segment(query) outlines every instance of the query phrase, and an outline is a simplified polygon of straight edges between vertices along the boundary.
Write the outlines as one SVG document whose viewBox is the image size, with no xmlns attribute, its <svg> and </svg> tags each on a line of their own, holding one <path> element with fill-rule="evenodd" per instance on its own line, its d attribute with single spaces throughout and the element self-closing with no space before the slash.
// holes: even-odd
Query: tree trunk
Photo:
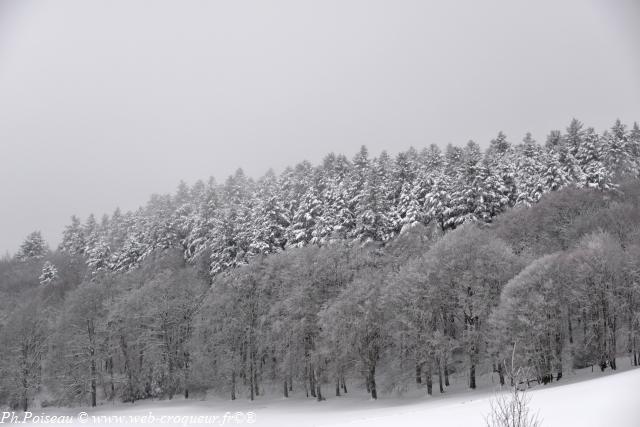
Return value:
<svg viewBox="0 0 640 427">
<path fill-rule="evenodd" d="M 96 407 L 97 403 L 97 398 L 96 371 L 96 367 L 95 360 L 91 359 L 91 405 L 92 407 Z M 93 354 L 93 349 L 91 349 L 91 353 Z"/>
<path fill-rule="evenodd" d="M 617 329 L 617 317 L 618 316 L 614 315 L 611 323 L 610 342 L 609 355 L 610 353 L 610 366 L 612 370 L 617 370 L 616 358 L 617 350 L 617 341 L 616 337 Z"/>
<path fill-rule="evenodd" d="M 87 329 L 90 346 L 89 348 L 90 362 L 90 370 L 91 380 L 90 384 L 91 388 L 91 406 L 96 408 L 97 402 L 97 389 L 96 378 L 97 374 L 95 356 L 95 348 L 94 344 L 95 328 L 93 321 L 87 319 Z"/>
<path fill-rule="evenodd" d="M 499 362 L 498 361 L 498 365 L 497 369 L 499 376 L 500 385 L 503 386 L 505 385 L 504 372 L 504 368 L 503 363 Z"/>
<path fill-rule="evenodd" d="M 255 381 L 254 370 L 253 360 L 251 358 L 250 363 L 249 381 L 250 395 L 250 399 L 252 402 L 255 398 L 255 394 L 254 381 Z"/>
<path fill-rule="evenodd" d="M 23 345 L 21 351 L 22 355 L 21 356 L 21 372 L 22 376 L 21 380 L 22 384 L 22 408 L 25 413 L 28 409 L 28 382 L 29 370 L 27 366 L 27 358 L 28 350 L 27 346 Z"/>
<path fill-rule="evenodd" d="M 372 398 L 377 400 L 377 392 L 375 376 L 375 372 L 376 368 L 374 364 L 370 366 L 369 373 L 369 388 L 371 395 Z"/>
<path fill-rule="evenodd" d="M 190 357 L 189 352 L 184 351 L 186 352 L 183 353 L 184 359 L 184 381 L 185 379 L 184 388 L 184 398 L 187 399 L 189 398 L 189 391 L 188 387 L 189 381 L 189 365 Z"/>
<path fill-rule="evenodd" d="M 342 388 L 344 393 L 347 394 L 347 390 L 346 383 L 344 377 L 341 378 L 341 382 Z"/>
<path fill-rule="evenodd" d="M 447 364 L 445 359 L 444 368 L 445 387 L 446 386 L 450 386 L 449 377 L 449 373 Z"/>
<path fill-rule="evenodd" d="M 470 365 L 469 374 L 469 386 L 472 390 L 476 388 L 476 367 L 473 361 Z"/>
<path fill-rule="evenodd" d="M 321 387 L 321 380 L 319 375 L 316 371 L 315 368 L 313 372 L 314 382 L 316 386 L 316 397 L 318 402 L 324 400 L 322 396 Z"/>
<path fill-rule="evenodd" d="M 308 398 L 310 394 L 307 380 L 308 375 L 307 374 L 307 367 L 305 367 L 305 376 L 303 380 L 303 382 L 305 390 L 305 394 L 307 398 Z"/>
<path fill-rule="evenodd" d="M 28 408 L 28 385 L 27 378 L 26 374 L 27 374 L 26 370 L 23 370 L 23 376 L 22 383 L 23 387 L 22 400 L 22 404 L 23 412 L 27 412 Z"/>
<path fill-rule="evenodd" d="M 110 383 L 109 400 L 111 400 L 114 398 L 115 394 L 114 374 L 113 369 L 114 362 L 113 361 L 113 356 L 109 356 L 106 363 L 107 365 L 107 372 L 109 373 L 110 379 Z"/>
<path fill-rule="evenodd" d="M 288 398 L 289 397 L 288 392 L 288 386 L 286 378 L 283 383 L 283 394 L 284 398 Z"/>
<path fill-rule="evenodd" d="M 336 378 L 335 387 L 335 393 L 338 398 L 341 395 L 340 390 L 340 381 L 339 377 Z"/>
<path fill-rule="evenodd" d="M 569 311 L 567 316 L 568 324 L 569 343 L 572 344 L 573 344 L 573 328 L 572 324 L 571 315 L 570 311 Z"/>
<path fill-rule="evenodd" d="M 120 347 L 123 355 L 124 365 L 124 370 L 127 377 L 127 388 L 129 396 L 127 397 L 130 399 L 125 399 L 125 401 L 131 400 L 132 402 L 134 399 L 133 392 L 133 388 L 132 373 L 129 365 L 129 361 L 127 345 L 124 336 L 120 334 Z"/>
<path fill-rule="evenodd" d="M 253 380 L 255 391 L 255 396 L 259 396 L 260 395 L 259 388 L 259 372 L 257 368 L 254 368 L 254 382 Z"/>
<path fill-rule="evenodd" d="M 417 363 L 415 369 L 415 378 L 416 384 L 420 385 L 422 382 L 422 377 L 421 379 L 422 373 L 422 369 L 421 364 Z"/>
<path fill-rule="evenodd" d="M 444 393 L 443 382 L 442 365 L 441 367 L 440 359 L 438 359 L 438 365 L 437 363 L 438 369 L 438 375 L 439 391 L 441 394 Z"/>
<path fill-rule="evenodd" d="M 309 386 L 310 392 L 312 397 L 316 398 L 317 397 L 315 380 L 314 375 L 315 370 L 311 368 L 309 368 L 308 373 Z"/>
<path fill-rule="evenodd" d="M 432 395 L 432 388 L 433 384 L 432 383 L 432 371 L 431 366 L 429 363 L 427 368 L 426 375 L 426 379 L 427 393 L 428 395 Z"/>
<path fill-rule="evenodd" d="M 236 373 L 234 369 L 232 372 L 231 397 L 231 400 L 235 400 L 236 398 Z"/>
</svg>

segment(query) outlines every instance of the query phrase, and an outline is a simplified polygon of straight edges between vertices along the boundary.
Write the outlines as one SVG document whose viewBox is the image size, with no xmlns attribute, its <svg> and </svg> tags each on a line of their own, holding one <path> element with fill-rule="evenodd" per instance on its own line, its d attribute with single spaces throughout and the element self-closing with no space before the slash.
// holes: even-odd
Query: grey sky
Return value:
<svg viewBox="0 0 640 427">
<path fill-rule="evenodd" d="M 632 0 L 494 1 L 329 1 L 183 1 L 0 0 L 0 253 L 15 251 L 26 234 L 38 228 L 54 246 L 71 214 L 111 213 L 117 205 L 126 211 L 145 203 L 150 194 L 172 192 L 181 178 L 189 182 L 212 175 L 221 181 L 239 166 L 253 176 L 307 159 L 316 163 L 330 150 L 352 156 L 363 143 L 375 154 L 385 149 L 391 152 L 438 143 L 463 143 L 472 138 L 484 146 L 501 128 L 515 142 L 529 130 L 541 141 L 550 129 L 564 128 L 573 116 L 601 131 L 618 117 L 629 123 L 640 119 L 640 2 Z"/>
</svg>

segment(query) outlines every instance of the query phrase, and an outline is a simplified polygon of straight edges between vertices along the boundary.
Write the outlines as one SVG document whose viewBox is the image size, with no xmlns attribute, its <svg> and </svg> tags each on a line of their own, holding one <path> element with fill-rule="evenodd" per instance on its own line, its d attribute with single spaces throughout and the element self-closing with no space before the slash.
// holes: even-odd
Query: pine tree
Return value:
<svg viewBox="0 0 640 427">
<path fill-rule="evenodd" d="M 213 237 L 212 233 L 219 221 L 218 216 L 222 214 L 219 194 L 220 190 L 217 185 L 214 178 L 210 178 L 208 182 L 201 192 L 197 204 L 197 208 L 192 211 L 189 220 L 190 227 L 184 243 L 185 251 L 185 258 L 188 262 L 193 263 L 209 248 Z"/>
<path fill-rule="evenodd" d="M 431 189 L 425 197 L 425 210 L 428 221 L 436 223 L 442 231 L 455 227 L 455 219 L 451 205 L 452 178 L 443 171 L 438 175 L 434 177 L 433 185 Z"/>
<path fill-rule="evenodd" d="M 419 168 L 418 152 L 412 147 L 406 152 L 402 152 L 397 155 L 393 164 L 392 171 L 392 178 L 390 184 L 390 191 L 392 195 L 391 211 L 389 216 L 395 233 L 399 232 L 405 223 L 411 225 L 418 221 L 417 200 L 413 200 L 412 190 L 417 179 Z"/>
<path fill-rule="evenodd" d="M 399 229 L 396 225 L 396 232 L 400 231 L 404 225 L 413 226 L 419 223 L 426 224 L 430 221 L 427 198 L 433 195 L 432 191 L 434 188 L 434 178 L 440 174 L 444 173 L 443 168 L 445 164 L 441 151 L 436 145 L 432 144 L 429 148 L 424 149 L 420 154 L 417 160 L 417 172 L 415 173 L 413 182 L 406 182 L 402 189 L 400 199 L 398 202 L 398 210 L 402 223 Z"/>
<path fill-rule="evenodd" d="M 573 118 L 570 124 L 566 129 L 566 133 L 563 139 L 563 142 L 566 146 L 570 155 L 575 157 L 579 151 L 584 139 L 584 135 L 583 124 L 577 119 Z"/>
<path fill-rule="evenodd" d="M 462 167 L 463 157 L 463 149 L 459 147 L 453 146 L 450 142 L 446 147 L 443 162 L 444 170 L 450 177 L 455 178 L 459 173 L 460 168 Z"/>
<path fill-rule="evenodd" d="M 99 227 L 94 215 L 95 214 L 90 214 L 84 224 L 82 233 L 84 237 L 84 243 L 85 245 L 82 252 L 85 255 L 94 248 L 95 244 L 96 245 L 100 235 L 99 231 Z"/>
<path fill-rule="evenodd" d="M 538 201 L 545 191 L 542 178 L 544 171 L 544 165 L 542 161 L 542 149 L 532 137 L 530 133 L 527 133 L 520 148 L 520 152 L 517 158 L 517 165 L 515 171 L 515 181 L 517 192 L 516 205 L 530 206 Z"/>
<path fill-rule="evenodd" d="M 341 155 L 337 156 L 332 153 L 324 159 L 322 169 L 320 172 L 320 182 L 319 187 L 321 191 L 321 199 L 323 206 L 323 214 L 319 217 L 313 232 L 319 239 L 319 243 L 324 243 L 345 238 L 353 228 L 355 223 L 353 212 L 350 211 L 348 202 L 349 198 L 347 191 L 347 182 L 350 166 L 349 162 L 345 156 Z"/>
<path fill-rule="evenodd" d="M 601 142 L 599 137 L 593 128 L 588 128 L 584 133 L 582 143 L 576 155 L 576 157 L 585 175 L 586 186 L 590 188 L 597 188 L 605 190 L 612 188 L 611 176 L 603 161 L 603 154 Z"/>
<path fill-rule="evenodd" d="M 508 152 L 511 148 L 511 143 L 507 139 L 506 135 L 501 131 L 500 131 L 495 139 L 491 140 L 489 148 L 489 152 L 495 155 L 503 155 Z"/>
<path fill-rule="evenodd" d="M 112 253 L 106 238 L 101 236 L 93 246 L 87 253 L 87 265 L 93 275 L 99 272 L 107 272 L 113 270 L 112 258 L 111 257 Z"/>
<path fill-rule="evenodd" d="M 497 175 L 485 165 L 482 164 L 477 167 L 477 171 L 468 194 L 468 198 L 471 202 L 471 212 L 475 221 L 491 222 L 494 217 L 505 210 L 510 204 L 509 194 L 505 189 L 503 182 L 498 175 Z"/>
<path fill-rule="evenodd" d="M 115 251 L 119 250 L 122 246 L 126 238 L 128 224 L 131 214 L 130 212 L 123 214 L 119 208 L 116 208 L 111 216 L 109 228 L 106 232 L 110 247 Z"/>
<path fill-rule="evenodd" d="M 544 191 L 556 191 L 562 189 L 571 183 L 571 179 L 566 170 L 561 163 L 556 152 L 552 150 L 545 153 L 543 157 L 543 164 L 545 165 L 542 177 L 542 181 L 544 186 Z"/>
<path fill-rule="evenodd" d="M 86 246 L 84 230 L 79 219 L 74 214 L 71 218 L 71 224 L 66 227 L 63 233 L 63 237 L 58 249 L 73 256 L 80 257 L 84 255 L 85 248 Z"/>
<path fill-rule="evenodd" d="M 193 197 L 194 195 L 202 197 L 203 193 L 203 189 L 190 189 L 185 182 L 181 181 L 175 194 L 172 198 L 172 202 L 173 212 L 171 216 L 169 228 L 172 230 L 175 240 L 172 245 L 180 248 L 186 255 L 187 249 L 187 245 L 189 244 L 188 237 L 192 228 L 195 227 L 193 223 L 195 214 L 197 201 Z M 202 182 L 196 185 L 204 187 Z"/>
<path fill-rule="evenodd" d="M 388 189 L 387 183 L 390 179 L 390 160 L 387 154 L 383 152 L 380 157 L 374 160 L 372 165 L 369 169 L 366 179 L 360 193 L 356 196 L 358 200 L 357 209 L 355 213 L 356 219 L 356 226 L 351 235 L 355 240 L 363 242 L 374 241 L 385 241 L 389 239 L 393 236 L 393 226 L 392 222 L 388 216 L 392 202 L 393 196 Z"/>
<path fill-rule="evenodd" d="M 349 206 L 350 211 L 357 215 L 360 199 L 364 191 L 364 187 L 370 174 L 371 163 L 369 156 L 368 149 L 364 146 L 362 146 L 359 152 L 353 157 L 351 172 L 349 178 L 348 193 L 350 197 Z"/>
<path fill-rule="evenodd" d="M 640 176 L 640 128 L 638 122 L 634 122 L 633 127 L 629 134 L 628 139 L 628 148 L 631 158 L 632 163 L 631 168 L 632 172 L 635 172 L 635 176 Z"/>
<path fill-rule="evenodd" d="M 150 199 L 145 207 L 143 215 L 145 219 L 141 225 L 140 229 L 143 234 L 143 240 L 146 250 L 144 257 L 149 256 L 152 252 L 165 250 L 171 248 L 182 248 L 181 235 L 178 228 L 176 227 L 174 214 L 175 208 L 171 195 L 160 195 L 154 194 Z"/>
<path fill-rule="evenodd" d="M 307 178 L 307 189 L 301 196 L 300 201 L 294 213 L 288 235 L 287 244 L 292 247 L 301 247 L 310 243 L 315 244 L 320 242 L 325 224 L 322 220 L 324 208 L 321 198 L 321 191 L 319 179 L 319 174 L 317 170 L 312 170 Z"/>
<path fill-rule="evenodd" d="M 482 191 L 480 187 L 482 177 L 479 176 L 484 168 L 481 164 L 482 158 L 482 154 L 479 146 L 473 141 L 469 141 L 462 151 L 461 156 L 456 169 L 451 168 L 451 173 L 454 179 L 454 184 L 451 194 L 452 222 L 455 227 L 467 221 L 473 221 L 478 218 L 475 216 L 476 204 L 481 196 Z"/>
<path fill-rule="evenodd" d="M 255 200 L 253 204 L 252 221 L 252 234 L 250 248 L 253 253 L 262 253 L 266 254 L 276 252 L 284 249 L 286 242 L 285 232 L 288 225 L 285 209 L 281 202 L 281 198 L 279 194 L 277 179 L 273 172 L 269 171 L 257 184 L 257 191 L 255 195 Z"/>
<path fill-rule="evenodd" d="M 292 247 L 300 246 L 305 239 L 311 240 L 313 231 L 306 228 L 308 226 L 313 226 L 315 222 L 312 223 L 312 216 L 307 218 L 307 214 L 311 208 L 315 205 L 314 201 L 321 195 L 315 194 L 314 179 L 315 170 L 309 162 L 305 161 L 300 163 L 293 169 L 286 169 L 281 180 L 282 193 L 284 198 L 283 203 L 285 210 L 287 222 L 289 223 L 286 233 L 287 246 Z"/>
<path fill-rule="evenodd" d="M 584 172 L 580 166 L 579 162 L 572 153 L 572 149 L 566 144 L 562 144 L 557 147 L 554 150 L 558 162 L 567 180 L 571 183 L 578 187 L 582 187 L 585 185 L 586 179 Z"/>
<path fill-rule="evenodd" d="M 44 286 L 48 285 L 54 282 L 58 279 L 58 271 L 54 264 L 49 261 L 45 261 L 45 262 L 42 268 L 42 272 L 39 278 L 40 284 Z"/>
<path fill-rule="evenodd" d="M 629 138 L 625 126 L 618 118 L 612 127 L 610 132 L 606 132 L 603 136 L 604 143 L 603 156 L 604 163 L 611 172 L 614 177 L 619 178 L 628 174 L 636 175 L 638 171 L 634 171 L 634 163 L 631 156 L 632 150 L 629 144 Z"/>
<path fill-rule="evenodd" d="M 254 183 L 246 177 L 242 169 L 238 169 L 234 175 L 228 178 L 222 190 L 223 198 L 223 204 L 220 212 L 216 217 L 211 234 L 210 246 L 211 274 L 216 274 L 239 265 L 246 263 L 251 254 L 250 250 L 253 233 L 251 228 L 252 194 Z"/>
<path fill-rule="evenodd" d="M 444 160 L 442 152 L 438 146 L 432 143 L 429 147 L 422 150 L 419 157 L 419 164 L 421 169 L 425 171 L 429 175 L 433 175 L 437 173 L 441 170 L 444 165 Z"/>
<path fill-rule="evenodd" d="M 561 131 L 557 130 L 552 130 L 547 136 L 546 140 L 545 147 L 549 150 L 555 149 L 563 143 L 562 139 L 562 135 Z"/>
<path fill-rule="evenodd" d="M 16 258 L 21 261 L 28 261 L 42 259 L 47 254 L 48 250 L 47 244 L 44 240 L 40 231 L 34 231 L 27 236 L 21 245 L 19 251 L 16 255 Z"/>
<path fill-rule="evenodd" d="M 404 182 L 396 207 L 396 211 L 392 217 L 394 231 L 398 233 L 405 229 L 405 226 L 410 228 L 421 222 L 426 222 L 425 214 L 422 207 L 424 203 L 425 196 L 430 189 L 431 185 L 422 183 L 427 180 L 422 177 L 416 178 L 414 182 Z"/>
<path fill-rule="evenodd" d="M 149 246 L 145 241 L 145 237 L 143 231 L 145 227 L 142 209 L 132 216 L 131 223 L 127 228 L 126 239 L 118 252 L 114 254 L 113 263 L 113 270 L 120 272 L 126 272 L 138 266 L 142 261 L 150 252 Z"/>
<path fill-rule="evenodd" d="M 491 141 L 490 146 L 485 155 L 485 163 L 488 169 L 500 179 L 500 190 L 503 207 L 510 207 L 516 204 L 518 194 L 516 180 L 517 154 L 503 132 L 499 132 L 497 137 Z"/>
</svg>

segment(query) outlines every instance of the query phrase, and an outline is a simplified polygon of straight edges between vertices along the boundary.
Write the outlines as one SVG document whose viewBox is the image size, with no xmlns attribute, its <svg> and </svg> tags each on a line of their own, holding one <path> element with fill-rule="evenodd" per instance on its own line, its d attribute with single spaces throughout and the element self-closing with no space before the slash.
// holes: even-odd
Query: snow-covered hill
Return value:
<svg viewBox="0 0 640 427">
<path fill-rule="evenodd" d="M 60 411 L 44 409 L 33 414 L 61 415 L 75 416 L 71 424 L 75 426 L 100 425 L 239 425 L 279 427 L 346 426 L 352 427 L 457 426 L 466 427 L 483 426 L 493 392 L 486 390 L 458 393 L 447 396 L 428 398 L 384 398 L 374 401 L 358 396 L 332 398 L 320 403 L 313 400 L 295 397 L 288 400 L 272 398 L 253 402 L 238 400 L 233 402 L 222 400 L 140 402 L 134 405 L 103 406 L 95 410 L 89 408 Z M 544 427 L 565 427 L 569 426 L 592 427 L 635 427 L 640 425 L 640 399 L 638 395 L 640 384 L 640 368 L 620 373 L 607 374 L 596 377 L 584 373 L 563 384 L 541 387 L 531 391 L 531 406 L 538 412 Z M 76 416 L 84 411 L 81 419 Z"/>
</svg>

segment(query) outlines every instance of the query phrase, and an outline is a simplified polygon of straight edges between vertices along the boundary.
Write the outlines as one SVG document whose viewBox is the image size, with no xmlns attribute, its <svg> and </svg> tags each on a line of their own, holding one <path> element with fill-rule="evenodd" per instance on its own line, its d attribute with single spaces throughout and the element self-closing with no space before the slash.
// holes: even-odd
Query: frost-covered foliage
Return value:
<svg viewBox="0 0 640 427">
<path fill-rule="evenodd" d="M 48 247 L 40 231 L 34 231 L 27 236 L 21 246 L 16 256 L 17 260 L 25 261 L 38 260 L 43 258 L 48 253 Z"/>
<path fill-rule="evenodd" d="M 39 276 L 39 280 L 41 285 L 48 285 L 55 281 L 58 277 L 58 271 L 54 264 L 46 260 L 43 266 L 41 275 Z"/>
<path fill-rule="evenodd" d="M 484 153 L 478 144 L 471 141 L 462 148 L 449 145 L 443 153 L 435 145 L 420 151 L 412 148 L 392 158 L 385 152 L 374 158 L 364 146 L 350 162 L 344 155 L 329 154 L 319 166 L 304 162 L 285 170 L 278 176 L 271 171 L 255 182 L 240 170 L 220 185 L 212 179 L 207 183 L 198 180 L 191 188 L 181 182 L 175 195 L 153 195 L 147 205 L 135 212 L 123 214 L 118 210 L 99 224 L 91 215 L 83 225 L 75 216 L 64 233 L 60 250 L 85 259 L 92 271 L 128 271 L 136 267 L 153 252 L 174 248 L 182 250 L 186 261 L 193 264 L 208 262 L 211 276 L 243 264 L 256 255 L 274 253 L 285 249 L 346 239 L 356 242 L 386 242 L 399 234 L 406 226 L 436 224 L 443 232 L 469 222 L 492 222 L 496 216 L 510 207 L 533 205 L 546 193 L 572 185 L 607 190 L 615 188 L 614 181 L 628 175 L 637 176 L 640 162 L 640 132 L 637 125 L 630 131 L 619 121 L 601 136 L 574 118 L 565 132 L 551 131 L 544 146 L 539 145 L 528 133 L 520 144 L 513 145 L 504 133 L 499 132 Z"/>
<path fill-rule="evenodd" d="M 59 405 L 83 404 L 196 395 L 207 392 L 247 399 L 274 393 L 305 395 L 320 400 L 346 393 L 369 393 L 370 397 L 417 388 L 426 394 L 445 393 L 453 381 L 474 388 L 490 384 L 509 386 L 513 377 L 507 359 L 527 373 L 521 382 L 540 384 L 561 380 L 574 368 L 618 369 L 620 363 L 640 364 L 640 179 L 618 183 L 616 192 L 571 187 L 544 195 L 533 206 L 515 208 L 494 218 L 490 225 L 478 220 L 444 232 L 440 223 L 377 218 L 400 226 L 402 231 L 385 242 L 373 239 L 364 244 L 338 229 L 329 235 L 323 222 L 302 238 L 322 241 L 281 250 L 295 212 L 289 203 L 278 204 L 266 194 L 281 191 L 296 194 L 295 180 L 287 188 L 274 185 L 274 175 L 252 185 L 239 173 L 229 180 L 228 194 L 206 194 L 217 186 L 204 185 L 180 191 L 180 215 L 144 217 L 169 231 L 167 235 L 187 239 L 194 221 L 192 205 L 226 217 L 229 233 L 214 236 L 216 246 L 235 238 L 238 251 L 221 251 L 220 259 L 229 265 L 225 273 L 210 277 L 210 247 L 190 246 L 200 263 L 185 263 L 185 248 L 147 249 L 143 243 L 148 232 L 144 226 L 134 235 L 104 233 L 111 227 L 122 230 L 137 223 L 127 215 L 114 215 L 110 221 L 92 219 L 76 225 L 94 246 L 79 258 L 61 250 L 46 255 L 44 260 L 25 262 L 15 259 L 0 260 L 0 405 L 28 409 L 40 398 Z M 471 143 L 462 150 L 448 149 L 445 155 L 476 168 L 477 148 Z M 37 286 L 43 261 L 57 267 L 55 286 Z M 269 212 L 269 218 L 258 231 L 241 226 L 254 210 Z M 105 248 L 118 240 L 140 257 L 113 258 Z M 427 201 L 427 194 L 411 193 L 391 179 L 390 193 Z M 348 219 L 354 228 L 371 226 L 362 211 Z M 241 264 L 241 251 L 253 253 L 250 243 L 259 241 L 266 254 L 256 253 Z M 105 259 L 138 266 L 132 269 L 103 268 Z M 252 210 L 235 210 L 223 200 L 246 200 Z M 504 401 L 501 409 L 522 409 L 526 400 Z M 263 186 L 263 193 L 245 192 L 239 184 Z M 308 165 L 286 172 L 293 176 L 307 170 Z M 346 170 L 337 166 L 329 183 Z M 385 203 L 374 192 L 370 204 Z M 247 200 L 257 194 L 268 203 Z M 397 176 L 409 176 L 412 169 L 408 167 Z M 168 200 L 157 198 L 161 211 Z M 345 208 L 352 202 L 343 198 Z"/>
</svg>

